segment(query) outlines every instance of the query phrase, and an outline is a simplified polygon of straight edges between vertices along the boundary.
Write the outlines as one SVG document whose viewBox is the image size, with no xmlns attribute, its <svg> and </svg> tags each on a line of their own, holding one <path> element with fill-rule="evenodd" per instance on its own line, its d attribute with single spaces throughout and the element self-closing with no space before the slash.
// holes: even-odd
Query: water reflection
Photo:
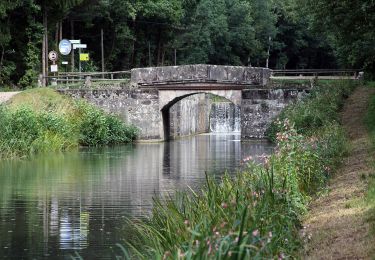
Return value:
<svg viewBox="0 0 375 260">
<path fill-rule="evenodd" d="M 89 259 L 113 255 L 110 247 L 127 236 L 124 220 L 128 216 L 139 217 L 148 215 L 151 208 L 153 196 L 164 196 L 178 190 L 185 189 L 189 186 L 197 190 L 204 182 L 206 171 L 218 177 L 225 171 L 232 173 L 239 167 L 241 158 L 270 152 L 272 148 L 269 144 L 262 142 L 239 142 L 240 135 L 202 135 L 191 138 L 178 140 L 168 143 L 140 144 L 98 149 L 87 149 L 61 154 L 39 156 L 25 161 L 0 162 L 0 255 L 5 258 L 49 258 L 53 256 L 63 258 L 77 251 L 82 256 Z"/>
</svg>

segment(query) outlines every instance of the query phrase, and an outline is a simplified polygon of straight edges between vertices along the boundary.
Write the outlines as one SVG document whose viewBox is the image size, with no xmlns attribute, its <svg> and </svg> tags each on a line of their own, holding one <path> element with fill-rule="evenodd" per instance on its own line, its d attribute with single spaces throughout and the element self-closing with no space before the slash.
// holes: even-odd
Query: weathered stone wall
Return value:
<svg viewBox="0 0 375 260">
<path fill-rule="evenodd" d="M 307 92 L 307 90 L 294 88 L 292 89 L 254 89 L 244 90 L 242 93 L 241 118 L 241 133 L 242 139 L 255 138 L 264 138 L 266 129 L 275 117 L 289 104 L 303 97 Z"/>
<path fill-rule="evenodd" d="M 276 117 L 282 110 L 285 106 L 306 94 L 309 90 L 304 87 L 300 88 L 293 86 L 289 88 L 285 87 L 277 89 L 271 88 L 236 90 L 219 90 L 201 91 L 165 90 L 129 88 L 113 89 L 70 89 L 60 90 L 61 93 L 71 96 L 76 99 L 82 98 L 93 104 L 98 106 L 109 112 L 119 115 L 123 121 L 134 125 L 140 129 L 139 139 L 144 140 L 163 140 L 169 137 L 175 138 L 181 136 L 195 134 L 209 131 L 209 124 L 210 102 L 203 92 L 209 93 L 221 96 L 233 102 L 236 106 L 240 107 L 241 115 L 241 133 L 243 139 L 250 138 L 261 138 L 265 137 L 265 132 L 272 119 Z M 169 128 L 164 128 L 164 124 L 166 124 L 166 117 Z"/>
<path fill-rule="evenodd" d="M 209 120 L 210 106 L 211 102 L 207 94 L 197 94 L 185 98 L 175 104 L 171 107 L 169 111 L 170 115 L 170 138 L 174 139 L 183 136 L 192 135 L 201 133 L 205 133 L 209 132 Z"/>
<path fill-rule="evenodd" d="M 159 110 L 159 98 L 157 90 L 122 89 L 112 90 L 106 90 L 74 89 L 66 90 L 59 90 L 60 93 L 68 95 L 76 99 L 83 99 L 105 110 L 105 111 L 119 115 L 123 121 L 134 125 L 140 129 L 140 133 L 139 138 L 143 140 L 158 139 L 162 139 L 163 137 L 162 121 L 161 114 Z"/>
<path fill-rule="evenodd" d="M 199 64 L 201 65 L 192 65 L 172 66 L 160 67 L 142 68 L 132 69 L 131 74 L 131 80 L 132 84 L 146 84 L 151 85 L 157 83 L 164 83 L 178 81 L 206 81 L 229 82 L 235 84 L 257 85 L 261 85 L 263 86 L 267 84 L 271 74 L 271 70 L 266 68 L 231 66 L 209 65 Z"/>
</svg>

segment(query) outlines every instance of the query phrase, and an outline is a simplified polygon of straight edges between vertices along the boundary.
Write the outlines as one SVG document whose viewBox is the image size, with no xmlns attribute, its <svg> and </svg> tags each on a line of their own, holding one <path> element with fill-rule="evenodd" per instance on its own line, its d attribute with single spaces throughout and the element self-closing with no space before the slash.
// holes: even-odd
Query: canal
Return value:
<svg viewBox="0 0 375 260">
<path fill-rule="evenodd" d="M 45 154 L 22 160 L 0 162 L 0 255 L 5 258 L 23 259 L 69 259 L 80 256 L 85 259 L 114 258 L 116 254 L 115 243 L 125 243 L 127 235 L 126 218 L 143 218 L 150 214 L 154 197 L 164 197 L 172 194 L 177 190 L 185 190 L 189 187 L 198 190 L 203 187 L 205 180 L 205 172 L 218 178 L 225 173 L 234 174 L 240 169 L 242 158 L 272 153 L 272 145 L 264 141 L 240 142 L 240 134 L 205 134 L 164 143 L 150 143 L 101 148 L 87 148 L 59 154 Z"/>
</svg>

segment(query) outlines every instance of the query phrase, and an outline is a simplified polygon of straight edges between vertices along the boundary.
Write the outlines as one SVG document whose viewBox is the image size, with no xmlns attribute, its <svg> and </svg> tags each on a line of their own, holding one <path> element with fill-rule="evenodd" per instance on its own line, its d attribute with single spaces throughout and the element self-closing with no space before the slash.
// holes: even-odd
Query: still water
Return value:
<svg viewBox="0 0 375 260">
<path fill-rule="evenodd" d="M 240 142 L 240 134 L 207 134 L 165 143 L 137 144 L 105 148 L 87 149 L 59 154 L 49 154 L 20 161 L 0 162 L 0 258 L 27 259 L 70 259 L 78 255 L 85 259 L 114 258 L 118 253 L 115 244 L 124 242 L 127 236 L 126 218 L 143 217 L 149 214 L 154 196 L 165 196 L 177 190 L 185 190 L 189 186 L 196 190 L 204 186 L 205 172 L 218 177 L 226 171 L 233 174 L 240 166 L 241 159 L 250 155 L 254 156 L 272 152 L 272 145 L 264 141 L 250 142 Z"/>
</svg>

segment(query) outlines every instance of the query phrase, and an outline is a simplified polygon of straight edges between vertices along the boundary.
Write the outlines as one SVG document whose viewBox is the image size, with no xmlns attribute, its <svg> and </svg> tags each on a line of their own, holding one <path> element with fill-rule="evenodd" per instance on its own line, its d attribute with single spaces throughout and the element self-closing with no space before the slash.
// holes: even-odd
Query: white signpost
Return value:
<svg viewBox="0 0 375 260">
<path fill-rule="evenodd" d="M 87 44 L 82 44 L 81 45 L 80 40 L 73 40 L 69 41 L 73 44 L 73 50 L 78 49 L 79 51 L 79 58 L 81 55 L 81 49 L 83 49 L 87 48 Z M 79 72 L 81 73 L 82 68 L 81 67 L 81 59 L 79 59 Z"/>
<path fill-rule="evenodd" d="M 80 44 L 81 42 L 81 40 L 69 40 L 71 44 Z"/>
<path fill-rule="evenodd" d="M 52 65 L 50 67 L 50 72 L 54 73 L 55 76 L 55 72 L 58 72 L 58 64 L 57 66 L 56 62 L 58 59 L 58 53 L 55 51 L 50 51 L 48 55 L 49 60 L 52 61 Z M 55 81 L 52 81 L 52 84 L 55 84 Z"/>
<path fill-rule="evenodd" d="M 73 49 L 83 49 L 87 48 L 87 44 L 73 44 Z"/>
</svg>

